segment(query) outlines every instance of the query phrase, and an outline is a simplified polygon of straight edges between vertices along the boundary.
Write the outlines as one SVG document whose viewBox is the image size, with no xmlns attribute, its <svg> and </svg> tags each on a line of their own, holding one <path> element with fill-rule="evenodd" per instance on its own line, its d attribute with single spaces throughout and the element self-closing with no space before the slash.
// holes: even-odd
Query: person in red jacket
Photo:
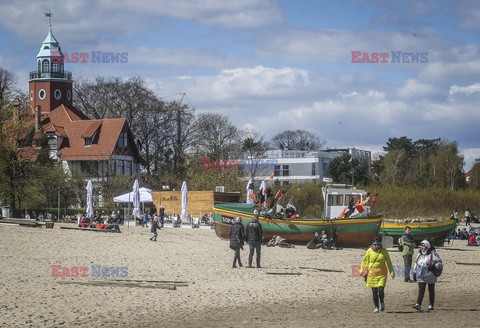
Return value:
<svg viewBox="0 0 480 328">
<path fill-rule="evenodd" d="M 477 234 L 475 231 L 474 233 L 470 235 L 468 242 L 468 246 L 478 246 L 476 238 L 477 238 Z"/>
</svg>

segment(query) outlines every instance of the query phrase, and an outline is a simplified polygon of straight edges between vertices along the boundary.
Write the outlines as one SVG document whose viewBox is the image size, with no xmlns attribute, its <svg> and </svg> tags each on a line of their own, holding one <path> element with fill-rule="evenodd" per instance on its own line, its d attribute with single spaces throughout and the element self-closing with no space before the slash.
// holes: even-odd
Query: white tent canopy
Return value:
<svg viewBox="0 0 480 328">
<path fill-rule="evenodd" d="M 128 193 L 114 197 L 113 200 L 116 203 L 133 203 L 134 197 L 134 193 L 133 191 Z M 141 187 L 143 188 L 139 188 L 140 194 L 140 202 L 142 203 L 146 203 L 153 202 L 152 196 L 151 193 L 151 189 L 145 188 Z"/>
</svg>

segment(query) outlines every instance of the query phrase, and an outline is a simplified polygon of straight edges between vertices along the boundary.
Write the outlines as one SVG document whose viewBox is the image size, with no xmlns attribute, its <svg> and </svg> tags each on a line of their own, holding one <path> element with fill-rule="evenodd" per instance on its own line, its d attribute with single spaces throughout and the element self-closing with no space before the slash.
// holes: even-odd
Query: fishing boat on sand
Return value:
<svg viewBox="0 0 480 328">
<path fill-rule="evenodd" d="M 357 190 L 348 185 L 327 183 L 322 189 L 325 202 L 325 212 L 323 218 L 314 218 L 302 217 L 296 213 L 293 214 L 275 200 L 272 206 L 258 206 L 241 203 L 231 203 L 217 204 L 213 207 L 215 226 L 215 231 L 218 237 L 228 239 L 229 229 L 234 222 L 235 217 L 241 217 L 244 227 L 253 219 L 255 209 L 259 211 L 259 222 L 261 223 L 264 235 L 264 240 L 269 240 L 275 235 L 281 236 L 291 243 L 306 243 L 312 239 L 315 233 L 325 230 L 328 235 L 336 234 L 336 245 L 347 247 L 368 247 L 379 231 L 383 217 L 383 215 L 370 213 L 371 204 L 367 205 L 370 200 L 374 202 L 364 190 Z M 293 205 L 288 204 L 286 208 L 291 209 Z M 332 182 L 327 180 L 324 182 Z"/>
<path fill-rule="evenodd" d="M 452 234 L 456 227 L 456 222 L 453 218 L 447 219 L 408 218 L 406 219 L 384 219 L 384 220 L 380 229 L 380 235 L 393 237 L 395 243 L 403 235 L 405 227 L 408 226 L 411 228 L 411 235 L 417 244 L 426 239 L 433 241 L 435 246 L 442 246 L 446 238 Z"/>
</svg>

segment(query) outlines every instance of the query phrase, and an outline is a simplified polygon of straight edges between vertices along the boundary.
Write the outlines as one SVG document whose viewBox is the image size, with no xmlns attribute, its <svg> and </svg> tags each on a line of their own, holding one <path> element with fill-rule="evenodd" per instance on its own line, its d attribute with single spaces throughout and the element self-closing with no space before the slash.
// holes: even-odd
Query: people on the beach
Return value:
<svg viewBox="0 0 480 328">
<path fill-rule="evenodd" d="M 315 232 L 314 237 L 314 238 L 309 241 L 306 246 L 309 249 L 318 249 L 323 247 L 323 243 L 322 238 L 319 233 L 320 232 Z"/>
<path fill-rule="evenodd" d="M 469 208 L 467 208 L 467 209 L 464 214 L 464 215 L 466 219 L 466 225 L 469 226 L 471 221 L 471 213 Z"/>
<path fill-rule="evenodd" d="M 248 267 L 252 268 L 252 262 L 254 253 L 256 253 L 256 264 L 257 268 L 261 267 L 260 263 L 261 255 L 261 248 L 263 237 L 263 232 L 261 224 L 259 222 L 259 214 L 258 210 L 254 210 L 254 216 L 251 222 L 247 225 L 247 229 L 246 236 L 249 246 L 249 263 Z"/>
<path fill-rule="evenodd" d="M 374 313 L 385 310 L 384 295 L 385 297 L 384 290 L 387 279 L 387 268 L 393 280 L 395 276 L 391 260 L 388 251 L 382 247 L 382 242 L 380 237 L 376 237 L 371 246 L 366 252 L 362 262 L 359 274 L 366 278 L 366 286 L 371 288 L 372 292 L 374 307 Z"/>
<path fill-rule="evenodd" d="M 159 229 L 159 226 L 158 221 L 154 220 L 151 220 L 151 229 L 152 237 L 151 235 L 150 240 L 155 241 L 157 240 L 157 229 Z"/>
<path fill-rule="evenodd" d="M 475 232 L 473 232 L 470 236 L 468 240 L 468 246 L 478 246 L 477 239 L 478 234 Z"/>
<path fill-rule="evenodd" d="M 294 248 L 295 246 L 287 242 L 286 239 L 278 235 L 274 235 L 270 241 L 268 242 L 267 247 L 271 247 L 276 246 L 287 248 Z"/>
<path fill-rule="evenodd" d="M 404 282 L 413 282 L 410 277 L 410 273 L 412 264 L 412 260 L 414 252 L 415 241 L 411 235 L 411 228 L 407 225 L 404 230 L 404 234 L 399 238 L 399 243 L 402 247 L 402 254 L 404 261 L 404 271 L 403 269 Z"/>
<path fill-rule="evenodd" d="M 458 229 L 456 237 L 457 237 L 457 239 L 463 240 L 467 240 L 469 239 L 469 235 L 466 229 L 467 228 L 463 228 L 463 230 Z"/>
<path fill-rule="evenodd" d="M 416 259 L 414 269 L 414 279 L 418 284 L 419 289 L 416 304 L 413 305 L 413 308 L 420 311 L 426 287 L 428 283 L 429 301 L 428 311 L 434 311 L 435 293 L 435 284 L 437 280 L 438 270 L 443 270 L 443 262 L 433 246 L 426 240 L 421 241 L 421 247 Z"/>
<path fill-rule="evenodd" d="M 230 241 L 230 247 L 234 252 L 234 256 L 232 268 L 237 268 L 236 263 L 238 262 L 239 267 L 243 266 L 241 262 L 240 253 L 240 249 L 244 250 L 243 249 L 244 242 L 245 238 L 245 234 L 244 229 L 241 218 L 237 217 L 234 224 L 231 227 L 229 231 Z"/>
</svg>

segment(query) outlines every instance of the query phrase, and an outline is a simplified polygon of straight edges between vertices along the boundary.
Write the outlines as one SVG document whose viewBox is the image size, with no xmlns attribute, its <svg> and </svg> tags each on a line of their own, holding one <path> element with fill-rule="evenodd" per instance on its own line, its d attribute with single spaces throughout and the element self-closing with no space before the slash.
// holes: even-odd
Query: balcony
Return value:
<svg viewBox="0 0 480 328">
<path fill-rule="evenodd" d="M 29 79 L 31 80 L 36 79 L 61 79 L 72 80 L 72 73 L 68 71 L 60 72 L 42 72 L 37 70 L 35 71 L 31 71 L 29 75 Z"/>
</svg>

